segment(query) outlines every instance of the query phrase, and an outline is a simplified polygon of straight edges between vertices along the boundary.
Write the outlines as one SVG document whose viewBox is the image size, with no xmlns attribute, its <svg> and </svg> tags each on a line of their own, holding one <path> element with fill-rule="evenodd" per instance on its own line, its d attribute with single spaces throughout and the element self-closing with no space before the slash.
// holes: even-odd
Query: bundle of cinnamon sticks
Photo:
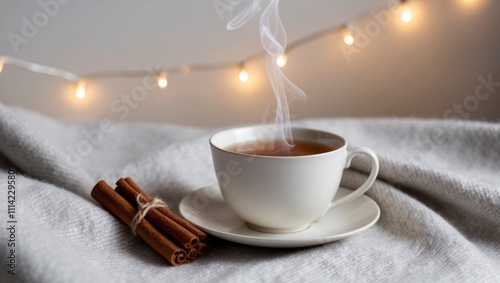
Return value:
<svg viewBox="0 0 500 283">
<path fill-rule="evenodd" d="M 190 223 L 173 213 L 166 207 L 155 207 L 149 209 L 142 220 L 135 226 L 135 233 L 141 238 L 150 246 L 165 258 L 174 266 L 192 262 L 199 256 L 206 252 L 207 245 L 202 242 L 206 237 L 205 233 L 200 230 Z M 145 203 L 152 202 L 154 199 L 145 192 L 129 177 L 116 181 L 117 188 L 113 189 L 104 181 L 99 181 L 94 187 L 90 195 L 112 214 L 130 227 L 133 220 L 137 213 L 138 201 Z"/>
</svg>

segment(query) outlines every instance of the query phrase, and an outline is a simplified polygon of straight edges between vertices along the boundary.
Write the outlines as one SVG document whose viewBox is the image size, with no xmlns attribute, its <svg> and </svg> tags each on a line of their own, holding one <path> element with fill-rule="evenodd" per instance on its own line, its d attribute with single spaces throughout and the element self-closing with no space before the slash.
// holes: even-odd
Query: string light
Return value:
<svg viewBox="0 0 500 283">
<path fill-rule="evenodd" d="M 402 21 L 406 23 L 408 23 L 412 20 L 413 16 L 410 7 L 409 9 L 408 1 L 406 0 L 401 0 L 400 6 L 401 12 L 400 16 Z"/>
<path fill-rule="evenodd" d="M 276 60 L 276 63 L 280 68 L 285 66 L 287 62 L 287 56 L 284 54 L 280 55 L 279 55 Z"/>
<path fill-rule="evenodd" d="M 239 74 L 239 80 L 242 82 L 247 82 L 249 78 L 249 75 L 247 71 L 245 70 L 247 69 L 241 68 Z"/>
<path fill-rule="evenodd" d="M 163 89 L 167 87 L 168 83 L 167 78 L 167 74 L 165 73 L 160 73 L 158 76 L 157 80 L 158 82 L 158 86 Z"/>
<path fill-rule="evenodd" d="M 480 1 L 478 0 L 461 0 L 462 4 L 466 5 L 470 5 L 470 6 L 474 5 L 479 4 Z"/>
<path fill-rule="evenodd" d="M 75 94 L 78 99 L 84 99 L 86 95 L 85 85 L 84 81 L 101 78 L 142 78 L 150 75 L 150 70 L 144 70 L 129 71 L 117 70 L 103 71 L 79 76 L 73 73 L 53 67 L 42 65 L 8 56 L 0 56 L 0 73 L 8 65 L 16 66 L 23 69 L 33 72 L 52 76 L 60 78 L 75 84 L 76 88 Z M 238 63 L 231 62 L 207 64 L 195 64 L 169 68 L 164 68 L 165 72 L 158 74 L 157 79 L 159 88 L 164 88 L 168 85 L 167 76 L 179 74 L 188 74 L 192 72 L 210 71 L 223 69 L 236 68 L 240 69 L 238 77 L 241 82 L 248 82 L 249 78 L 249 74 L 245 68 L 245 64 L 256 59 L 266 56 L 266 51 L 262 50 L 247 57 Z M 317 39 L 333 33 L 340 32 L 342 37 L 343 42 L 347 45 L 354 45 L 355 39 L 351 30 L 346 24 L 341 24 L 343 25 L 331 27 L 309 35 L 288 44 L 287 51 L 289 52 L 294 49 Z M 403 22 L 408 23 L 412 21 L 413 17 L 412 10 L 410 9 L 409 0 L 399 0 L 399 4 L 398 8 L 400 17 Z M 285 53 L 276 58 L 276 64 L 280 67 L 286 66 L 287 61 L 287 57 Z M 362 15 L 349 21 L 351 23 L 361 19 Z M 475 3 L 476 0 L 462 0 L 462 2 Z M 381 5 L 379 9 L 387 9 L 386 5 Z"/>
<path fill-rule="evenodd" d="M 83 81 L 81 81 L 76 84 L 76 97 L 79 99 L 84 99 L 86 95 L 85 84 Z"/>
<path fill-rule="evenodd" d="M 344 27 L 341 31 L 341 33 L 344 43 L 349 46 L 354 44 L 354 38 L 352 32 L 346 27 Z"/>
</svg>

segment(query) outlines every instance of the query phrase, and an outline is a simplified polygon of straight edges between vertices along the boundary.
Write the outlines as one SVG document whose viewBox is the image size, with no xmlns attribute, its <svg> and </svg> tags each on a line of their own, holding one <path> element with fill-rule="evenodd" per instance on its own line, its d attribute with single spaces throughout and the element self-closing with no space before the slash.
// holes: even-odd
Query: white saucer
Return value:
<svg viewBox="0 0 500 283">
<path fill-rule="evenodd" d="M 256 231 L 249 228 L 244 221 L 232 212 L 226 205 L 217 185 L 212 185 L 198 190 L 187 195 L 180 203 L 179 210 L 183 217 L 211 235 L 227 240 L 243 244 L 265 247 L 284 248 L 289 248 L 319 245 L 339 240 L 353 235 L 367 229 L 376 223 L 380 216 L 380 208 L 372 199 L 364 195 L 350 202 L 333 209 L 318 221 L 313 223 L 308 229 L 296 233 L 280 234 L 273 234 Z M 352 191 L 341 187 L 338 191 L 335 198 L 341 197 Z"/>
</svg>

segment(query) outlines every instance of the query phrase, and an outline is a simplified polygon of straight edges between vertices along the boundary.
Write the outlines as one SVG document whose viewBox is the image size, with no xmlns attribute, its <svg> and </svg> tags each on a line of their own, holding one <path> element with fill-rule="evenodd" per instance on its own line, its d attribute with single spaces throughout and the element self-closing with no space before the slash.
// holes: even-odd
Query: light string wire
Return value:
<svg viewBox="0 0 500 283">
<path fill-rule="evenodd" d="M 73 73 L 67 71 L 52 67 L 34 63 L 16 58 L 8 56 L 0 56 L 0 65 L 1 63 L 0 69 L 4 69 L 4 65 L 9 65 L 14 66 L 36 73 L 48 75 L 61 78 L 67 81 L 77 83 L 82 79 L 77 75 Z"/>
<path fill-rule="evenodd" d="M 250 55 L 241 61 L 233 62 L 225 62 L 201 64 L 193 64 L 164 68 L 157 67 L 155 70 L 107 70 L 78 75 L 68 71 L 23 60 L 9 56 L 0 56 L 0 73 L 5 65 L 15 66 L 32 72 L 57 77 L 72 83 L 76 85 L 76 96 L 81 99 L 85 97 L 85 83 L 91 80 L 114 78 L 141 78 L 153 72 L 157 77 L 159 87 L 164 89 L 167 85 L 167 78 L 174 75 L 178 75 L 187 74 L 193 72 L 202 72 L 226 69 L 239 69 L 239 80 L 246 83 L 250 77 L 245 67 L 249 62 L 257 60 L 266 55 L 265 50 L 261 50 Z M 390 5 L 385 4 L 359 14 L 352 19 L 342 24 L 327 28 L 290 42 L 287 47 L 286 53 L 279 57 L 276 63 L 282 68 L 286 63 L 286 55 L 295 49 L 320 38 L 339 32 L 342 36 L 345 44 L 351 45 L 355 42 L 350 28 L 354 22 L 358 22 L 372 14 L 387 9 L 389 9 Z M 407 4 L 409 0 L 397 0 L 392 8 L 398 8 L 402 11 L 400 15 L 402 21 L 407 23 L 411 21 L 412 17 L 411 12 Z"/>
</svg>

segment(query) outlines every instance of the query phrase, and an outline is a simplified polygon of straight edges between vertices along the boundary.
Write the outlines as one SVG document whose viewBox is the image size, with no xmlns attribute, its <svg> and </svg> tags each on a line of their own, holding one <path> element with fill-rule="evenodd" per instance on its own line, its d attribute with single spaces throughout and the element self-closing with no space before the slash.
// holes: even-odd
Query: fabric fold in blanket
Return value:
<svg viewBox="0 0 500 283">
<path fill-rule="evenodd" d="M 381 217 L 373 227 L 356 235 L 337 242 L 312 247 L 293 249 L 276 249 L 247 246 L 213 238 L 207 255 L 188 265 L 173 267 L 138 238 L 132 237 L 130 230 L 109 214 L 89 196 L 93 185 L 102 179 L 111 184 L 121 177 L 132 176 L 150 195 L 159 195 L 176 213 L 179 202 L 189 193 L 216 182 L 208 140 L 218 129 L 199 128 L 165 124 L 111 122 L 105 119 L 98 122 L 73 122 L 56 120 L 31 111 L 0 105 L 0 194 L 2 269 L 0 281 L 7 282 L 151 282 L 160 280 L 171 282 L 263 282 L 320 282 L 327 281 L 350 282 L 394 281 L 413 282 L 500 282 L 500 123 L 451 120 L 322 118 L 296 121 L 294 125 L 325 130 L 344 136 L 351 146 L 369 146 L 380 158 L 380 176 L 367 194 L 381 207 Z M 16 190 L 15 276 L 8 273 L 8 240 L 11 235 L 7 227 L 7 183 L 10 169 L 15 170 Z M 342 178 L 342 186 L 355 189 L 366 179 L 370 164 L 368 160 L 357 156 Z"/>
</svg>

